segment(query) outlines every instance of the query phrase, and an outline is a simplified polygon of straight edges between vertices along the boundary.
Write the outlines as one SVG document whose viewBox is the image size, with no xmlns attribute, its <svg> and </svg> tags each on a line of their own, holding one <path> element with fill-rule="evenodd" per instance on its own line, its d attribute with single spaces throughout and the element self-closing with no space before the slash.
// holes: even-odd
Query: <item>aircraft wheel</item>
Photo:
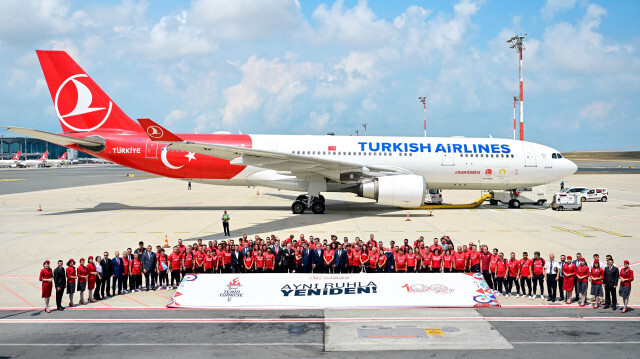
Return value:
<svg viewBox="0 0 640 359">
<path fill-rule="evenodd" d="M 509 201 L 509 207 L 512 208 L 520 208 L 520 201 L 518 200 L 513 199 Z"/>
<path fill-rule="evenodd" d="M 489 201 L 490 205 L 494 205 L 492 206 L 498 205 L 498 202 L 500 201 L 492 199 Z"/>
<path fill-rule="evenodd" d="M 292 205 L 291 209 L 294 214 L 302 214 L 304 213 L 306 209 L 306 205 L 304 202 L 300 201 L 295 201 Z"/>
<path fill-rule="evenodd" d="M 325 204 L 321 201 L 320 200 L 313 202 L 311 205 L 312 212 L 315 214 L 323 214 L 325 210 Z"/>
</svg>

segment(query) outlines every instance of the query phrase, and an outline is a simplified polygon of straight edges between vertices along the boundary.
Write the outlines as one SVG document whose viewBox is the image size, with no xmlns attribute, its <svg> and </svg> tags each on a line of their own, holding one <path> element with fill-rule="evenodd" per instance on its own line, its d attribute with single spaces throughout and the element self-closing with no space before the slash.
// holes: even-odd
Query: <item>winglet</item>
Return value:
<svg viewBox="0 0 640 359">
<path fill-rule="evenodd" d="M 137 120 L 146 132 L 149 137 L 152 141 L 169 142 L 184 142 L 181 138 L 172 133 L 168 130 L 149 119 L 137 119 Z"/>
</svg>

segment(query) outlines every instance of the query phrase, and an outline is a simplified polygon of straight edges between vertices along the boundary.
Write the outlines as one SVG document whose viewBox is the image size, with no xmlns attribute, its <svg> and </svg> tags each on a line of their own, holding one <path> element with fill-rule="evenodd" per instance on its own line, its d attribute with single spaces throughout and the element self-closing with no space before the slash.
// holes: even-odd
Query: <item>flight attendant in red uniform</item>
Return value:
<svg viewBox="0 0 640 359">
<path fill-rule="evenodd" d="M 76 278 L 77 280 L 76 270 L 74 266 L 76 262 L 71 258 L 67 263 L 66 273 L 67 281 L 67 292 L 69 296 L 69 307 L 76 307 L 73 301 L 74 294 L 76 289 Z"/>
<path fill-rule="evenodd" d="M 564 278 L 563 286 L 563 290 L 565 290 L 567 300 L 566 304 L 571 304 L 571 297 L 574 285 L 574 275 L 576 270 L 575 266 L 572 262 L 572 257 L 567 255 L 567 263 L 565 263 L 562 269 Z"/>
<path fill-rule="evenodd" d="M 42 298 L 44 298 L 45 308 L 45 312 L 50 313 L 52 312 L 49 308 L 49 302 L 51 295 L 53 287 L 53 272 L 50 267 L 50 261 L 46 260 L 43 264 L 43 268 L 40 272 L 39 279 L 42 283 Z"/>
<path fill-rule="evenodd" d="M 93 303 L 97 302 L 93 299 L 93 292 L 95 288 L 96 284 L 96 280 L 98 273 L 95 265 L 94 262 L 93 256 L 89 256 L 87 260 L 88 262 L 86 267 L 88 272 L 88 296 L 89 302 Z"/>
<path fill-rule="evenodd" d="M 86 267 L 84 258 L 81 258 L 79 265 L 77 269 L 77 278 L 78 276 L 77 290 L 80 295 L 80 300 L 79 304 L 85 305 L 88 303 L 84 299 L 84 293 L 86 289 L 88 276 L 88 272 Z"/>
<path fill-rule="evenodd" d="M 633 270 L 629 269 L 629 264 L 630 264 L 628 260 L 624 260 L 624 267 L 620 271 L 619 275 L 620 279 L 620 285 L 619 294 L 623 301 L 623 308 L 621 313 L 626 313 L 628 310 L 628 305 L 629 297 L 631 290 L 631 283 L 634 279 L 634 275 Z"/>
<path fill-rule="evenodd" d="M 600 299 L 602 296 L 602 281 L 604 278 L 604 272 L 600 265 L 600 261 L 595 261 L 593 264 L 590 275 L 591 279 L 591 295 L 595 297 L 595 302 L 593 306 L 594 309 L 598 308 L 600 303 Z"/>
</svg>

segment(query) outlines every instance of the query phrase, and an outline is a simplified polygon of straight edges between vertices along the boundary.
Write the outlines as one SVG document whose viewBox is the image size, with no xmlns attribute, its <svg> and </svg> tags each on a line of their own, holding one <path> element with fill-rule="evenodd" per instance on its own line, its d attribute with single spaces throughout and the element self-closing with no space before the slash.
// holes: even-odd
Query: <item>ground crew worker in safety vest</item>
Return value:
<svg viewBox="0 0 640 359">
<path fill-rule="evenodd" d="M 223 215 L 222 216 L 222 221 L 224 233 L 225 236 L 230 236 L 229 225 L 230 216 L 228 215 L 226 210 L 225 210 Z"/>
</svg>

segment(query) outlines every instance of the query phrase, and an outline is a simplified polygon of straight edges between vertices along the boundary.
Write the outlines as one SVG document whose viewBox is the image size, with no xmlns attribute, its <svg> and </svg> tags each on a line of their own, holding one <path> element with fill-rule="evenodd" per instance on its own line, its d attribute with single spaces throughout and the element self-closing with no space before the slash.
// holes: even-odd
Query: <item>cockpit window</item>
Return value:
<svg viewBox="0 0 640 359">
<path fill-rule="evenodd" d="M 551 159 L 556 159 L 557 158 L 557 154 L 555 153 L 553 153 L 551 157 L 553 158 Z"/>
<path fill-rule="evenodd" d="M 558 152 L 557 157 L 560 159 L 564 157 L 559 153 Z"/>
</svg>

